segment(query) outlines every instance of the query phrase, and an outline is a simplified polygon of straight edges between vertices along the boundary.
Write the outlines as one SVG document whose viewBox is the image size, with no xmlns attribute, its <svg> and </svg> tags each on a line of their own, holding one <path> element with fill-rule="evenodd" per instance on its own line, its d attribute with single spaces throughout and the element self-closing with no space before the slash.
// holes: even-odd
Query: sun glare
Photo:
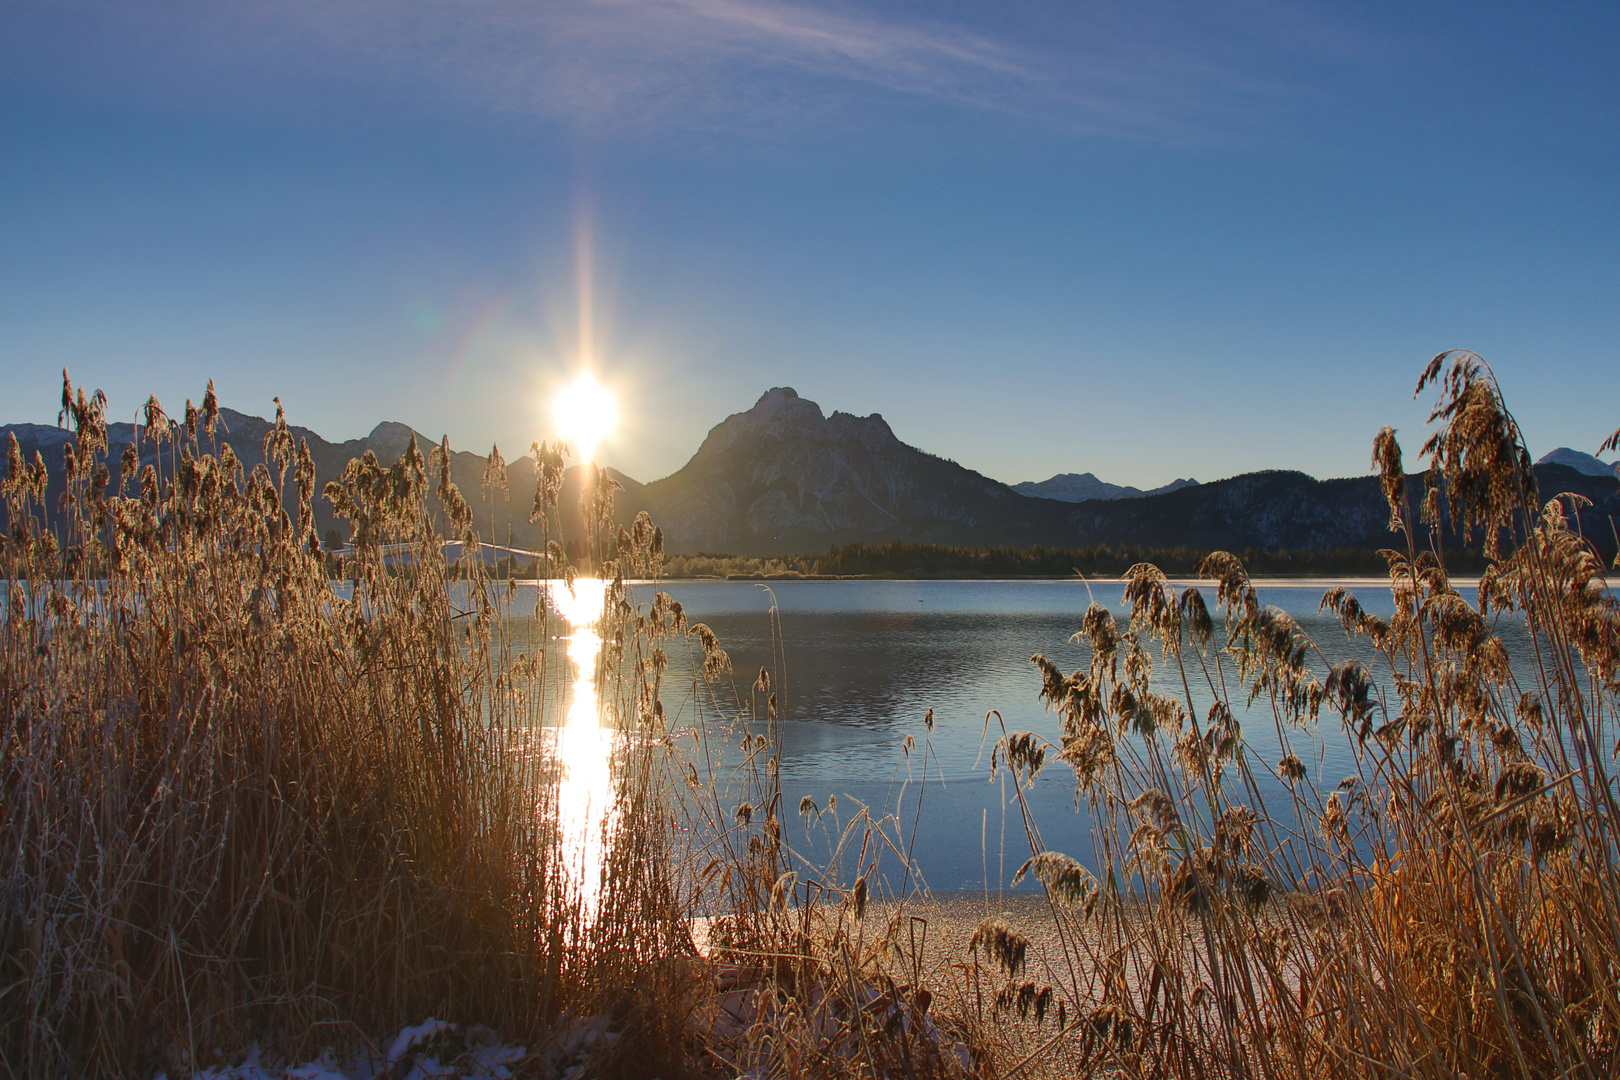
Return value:
<svg viewBox="0 0 1620 1080">
<path fill-rule="evenodd" d="M 618 419 L 618 410 L 612 392 L 597 381 L 590 371 L 583 371 L 578 378 L 559 393 L 553 405 L 554 416 L 560 433 L 581 463 L 592 460 L 597 446 L 613 429 Z"/>
<path fill-rule="evenodd" d="M 555 751 L 562 770 L 557 798 L 565 850 L 570 851 L 574 881 L 589 918 L 594 916 L 602 886 L 602 874 L 605 858 L 605 831 L 610 822 L 614 797 L 611 763 L 613 732 L 602 727 L 602 714 L 595 677 L 603 641 L 599 630 L 607 599 L 607 583 L 599 579 L 579 578 L 572 585 L 550 593 L 550 600 L 572 630 L 567 640 L 567 656 L 576 671 L 563 726 L 556 731 Z"/>
</svg>

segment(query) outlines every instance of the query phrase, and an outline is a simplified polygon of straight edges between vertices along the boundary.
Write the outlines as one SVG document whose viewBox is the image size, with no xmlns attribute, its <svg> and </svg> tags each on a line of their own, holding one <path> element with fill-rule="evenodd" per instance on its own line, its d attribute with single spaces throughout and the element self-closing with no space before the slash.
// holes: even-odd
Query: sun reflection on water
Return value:
<svg viewBox="0 0 1620 1080">
<path fill-rule="evenodd" d="M 576 882 L 587 917 L 594 914 L 600 900 L 607 834 L 613 807 L 612 772 L 613 730 L 603 727 L 595 673 L 602 645 L 599 627 L 605 607 L 607 584 L 602 580 L 579 578 L 570 590 L 565 586 L 552 592 L 552 602 L 572 630 L 567 640 L 567 657 L 576 668 L 564 725 L 556 731 L 555 749 L 560 770 L 558 800 L 562 850 L 576 857 Z"/>
</svg>

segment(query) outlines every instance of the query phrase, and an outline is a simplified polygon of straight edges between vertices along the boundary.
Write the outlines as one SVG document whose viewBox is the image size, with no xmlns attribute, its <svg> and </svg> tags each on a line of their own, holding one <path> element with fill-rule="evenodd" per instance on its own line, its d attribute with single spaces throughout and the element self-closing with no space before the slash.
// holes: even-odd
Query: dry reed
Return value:
<svg viewBox="0 0 1620 1080">
<path fill-rule="evenodd" d="M 532 614 L 485 572 L 471 511 L 444 470 L 449 448 L 357 460 L 324 492 L 353 530 L 352 597 L 333 590 L 313 531 L 314 467 L 280 415 L 251 471 L 218 435 L 213 391 L 177 425 L 154 400 L 113 485 L 103 399 L 63 385 L 65 495 L 46 506 L 47 467 L 11 449 L 3 483 L 5 612 L 0 627 L 0 1057 L 12 1076 L 192 1070 L 256 1041 L 291 1056 L 435 1015 L 542 1046 L 562 1016 L 601 1013 L 624 1035 L 593 1063 L 602 1075 L 925 1076 L 1088 1072 L 1141 1077 L 1609 1075 L 1620 1061 L 1620 899 L 1612 711 L 1620 702 L 1620 613 L 1564 501 L 1538 502 L 1522 438 L 1488 368 L 1472 354 L 1442 354 L 1419 382 L 1439 389 L 1424 495 L 1413 501 L 1392 431 L 1379 434 L 1373 457 L 1403 549 L 1388 552 L 1394 616 L 1376 617 L 1341 589 L 1322 600 L 1373 658 L 1329 664 L 1293 618 L 1261 605 L 1239 560 L 1217 553 L 1202 563 L 1215 605 L 1144 563 L 1127 574 L 1128 623 L 1095 605 L 1081 621 L 1088 666 L 1069 674 L 1037 655 L 1042 697 L 1062 716 L 1060 743 L 1002 729 L 991 760 L 1014 781 L 1032 856 L 1020 872 L 1044 884 L 1060 948 L 1038 972 L 1016 927 L 987 918 L 954 966 L 925 970 L 906 896 L 879 897 L 880 862 L 907 868 L 905 823 L 871 808 L 797 807 L 855 876 L 843 881 L 793 850 L 780 788 L 782 655 L 739 686 L 720 641 L 663 592 L 637 606 L 623 580 L 661 567 L 663 538 L 650 520 L 614 527 L 611 479 L 590 477 L 585 545 L 607 583 L 596 683 L 618 735 L 601 886 L 587 902 L 560 827 L 555 761 L 543 747 L 565 683 L 544 591 L 577 583 L 551 539 Z M 1095 825 L 1095 865 L 1046 850 L 1021 792 L 1061 761 Z M 1470 604 L 1421 530 L 1441 519 L 1482 534 L 1493 561 Z M 1356 774 L 1329 788 L 1307 750 L 1322 718 L 1336 718 L 1354 752 Z M 556 517 L 563 448 L 538 445 L 534 521 Z M 1237 717 L 1270 714 L 1282 757 L 1259 761 Z M 689 650 L 681 723 L 666 713 L 671 648 Z M 482 481 L 506 496 L 504 461 L 492 450 Z M 464 541 L 459 563 L 444 562 L 442 537 Z M 701 955 L 689 920 L 711 915 Z"/>
<path fill-rule="evenodd" d="M 1261 605 L 1239 560 L 1217 552 L 1200 567 L 1216 594 L 1213 617 L 1199 588 L 1173 589 L 1155 567 L 1140 564 L 1127 575 L 1128 624 L 1095 605 L 1076 638 L 1089 647 L 1089 666 L 1067 675 L 1041 655 L 1042 697 L 1063 719 L 1061 744 L 1003 731 L 997 757 L 1024 784 L 1055 759 L 1075 770 L 1077 801 L 1093 815 L 1097 862 L 1091 869 L 1042 848 L 1037 821 L 1024 810 L 1032 857 L 1024 870 L 1045 883 L 1065 953 L 1057 964 L 1064 1030 L 1043 1052 L 1004 1065 L 1010 1072 L 1103 1068 L 1122 1076 L 1220 1077 L 1608 1076 L 1620 1065 L 1620 890 L 1613 713 L 1620 700 L 1620 611 L 1565 499 L 1539 504 L 1524 442 L 1489 369 L 1472 353 L 1436 356 L 1417 388 L 1438 387 L 1423 495 L 1412 499 L 1393 432 L 1380 432 L 1373 457 L 1403 547 L 1388 552 L 1393 617 L 1373 616 L 1341 588 L 1322 600 L 1374 659 L 1329 663 L 1292 617 Z M 1442 513 L 1461 531 L 1481 533 L 1493 558 L 1472 604 L 1457 591 L 1417 524 L 1438 525 Z M 1355 773 L 1334 786 L 1309 766 L 1316 723 L 1333 717 L 1354 751 Z M 1257 759 L 1235 716 L 1268 716 L 1284 755 L 1274 764 Z M 1013 1001 L 1023 990 L 1005 965 Z M 1518 664 L 1505 639 L 1523 642 Z"/>
<path fill-rule="evenodd" d="M 446 475 L 446 446 L 425 457 L 413 442 L 396 464 L 359 458 L 324 492 L 353 530 L 352 597 L 334 591 L 313 530 L 314 465 L 279 411 L 259 465 L 247 471 L 220 431 L 213 391 L 177 425 L 154 398 L 112 484 L 104 400 L 63 380 L 66 495 L 47 507 L 45 462 L 24 462 L 13 439 L 1 492 L 7 529 L 0 550 L 6 609 L 0 624 L 0 1073 L 15 1075 L 137 1075 L 220 1063 L 257 1041 L 285 1057 L 432 1017 L 488 1026 L 535 1046 L 565 1010 L 608 1011 L 626 1031 L 643 1022 L 643 1060 L 665 1051 L 653 1002 L 684 917 L 669 901 L 654 753 L 624 739 L 617 757 L 623 842 L 611 845 L 599 914 L 591 917 L 558 843 L 554 764 L 542 738 L 562 699 L 548 606 L 540 599 L 529 621 L 513 610 L 517 593 L 485 575 L 466 502 Z M 614 656 L 604 659 L 607 693 L 622 727 L 639 691 Z M 561 453 L 546 447 L 535 512 L 555 511 Z M 624 644 L 622 580 L 612 583 L 604 636 L 615 649 Z M 450 566 L 441 555 L 441 533 L 468 541 L 466 558 Z M 485 484 L 505 491 L 504 463 L 492 452 Z"/>
<path fill-rule="evenodd" d="M 449 476 L 450 446 L 407 446 L 397 463 L 361 456 L 317 496 L 313 461 L 278 409 L 259 464 L 247 470 L 221 430 L 213 389 L 176 424 L 153 397 L 112 482 L 104 397 L 75 390 L 63 374 L 64 495 L 47 506 L 52 469 L 23 459 L 13 438 L 1 491 L 0 575 L 6 590 L 0 649 L 0 1074 L 124 1076 L 229 1064 L 255 1043 L 274 1059 L 295 1061 L 434 1017 L 533 1047 L 528 1069 L 545 1076 L 570 1017 L 597 1016 L 615 1032 L 590 1058 L 595 1075 L 704 1075 L 742 1064 L 801 1072 L 928 1075 L 946 1068 L 922 998 L 878 977 L 878 943 L 860 927 L 869 886 L 820 880 L 797 908 L 780 803 L 777 692 L 766 670 L 740 691 L 721 643 L 665 593 L 635 605 L 624 577 L 658 575 L 663 534 L 644 514 L 617 529 L 611 478 L 591 466 L 581 493 L 588 570 L 604 580 L 593 681 L 611 741 L 609 810 L 600 817 L 600 881 L 567 828 L 553 739 L 570 681 L 550 595 L 583 582 L 548 529 L 558 519 L 566 447 L 539 443 L 532 519 L 548 530 L 538 588 L 490 577 L 471 508 Z M 352 551 L 335 566 L 315 538 L 313 500 L 320 496 L 349 524 Z M 689 650 L 683 741 L 665 710 L 668 653 Z M 510 497 L 504 458 L 492 448 L 479 482 L 487 499 Z M 723 913 L 709 958 L 697 954 L 690 922 L 695 912 Z M 859 814 L 843 837 L 870 848 L 890 820 Z M 742 994 L 755 1008 L 745 1020 L 726 1010 Z"/>
</svg>

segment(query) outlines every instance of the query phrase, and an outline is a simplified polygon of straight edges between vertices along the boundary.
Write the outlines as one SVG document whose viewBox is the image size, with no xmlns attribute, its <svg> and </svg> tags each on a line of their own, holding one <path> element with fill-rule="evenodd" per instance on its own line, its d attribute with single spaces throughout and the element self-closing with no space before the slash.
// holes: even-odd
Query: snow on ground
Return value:
<svg viewBox="0 0 1620 1080">
<path fill-rule="evenodd" d="M 315 1059 L 298 1065 L 265 1062 L 261 1050 L 255 1045 L 237 1065 L 206 1069 L 192 1074 L 189 1080 L 434 1080 L 438 1078 L 466 1078 L 470 1080 L 509 1080 L 520 1065 L 525 1075 L 570 1080 L 582 1075 L 592 1053 L 616 1039 L 605 1016 L 563 1017 L 544 1045 L 531 1052 L 527 1047 L 504 1044 L 488 1029 L 470 1027 L 462 1031 L 456 1025 L 429 1017 L 423 1023 L 405 1027 L 382 1050 L 374 1046 L 341 1060 L 329 1049 Z M 168 1080 L 166 1074 L 159 1074 L 154 1080 Z"/>
</svg>

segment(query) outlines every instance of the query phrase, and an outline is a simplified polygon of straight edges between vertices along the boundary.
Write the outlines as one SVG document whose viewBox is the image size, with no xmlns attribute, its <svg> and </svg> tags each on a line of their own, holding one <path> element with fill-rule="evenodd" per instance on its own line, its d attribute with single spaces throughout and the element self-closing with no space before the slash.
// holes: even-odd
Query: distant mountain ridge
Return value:
<svg viewBox="0 0 1620 1080">
<path fill-rule="evenodd" d="M 1070 502 L 1035 497 L 901 442 L 880 415 L 823 414 L 819 406 L 780 386 L 712 429 L 699 451 L 680 471 L 628 495 L 623 510 L 647 509 L 664 528 L 670 551 L 762 555 L 809 552 L 852 541 L 907 541 L 954 545 L 1076 546 L 1132 544 L 1159 547 L 1295 550 L 1349 547 L 1375 549 L 1392 546 L 1387 509 L 1376 476 L 1320 481 L 1296 470 L 1269 470 L 1137 497 Z M 1551 464 L 1536 467 L 1543 497 L 1572 490 L 1592 500 L 1581 519 L 1588 536 L 1607 536 L 1607 515 L 1620 516 L 1620 482 Z M 1422 476 L 1410 477 L 1411 491 L 1422 491 Z"/>
<path fill-rule="evenodd" d="M 788 387 L 777 387 L 713 427 L 692 459 L 671 475 L 644 485 L 611 468 L 606 470 L 620 485 L 616 515 L 623 524 L 644 508 L 664 530 L 667 552 L 763 555 L 811 552 L 850 542 L 907 541 L 971 547 L 990 545 L 1067 547 L 1095 545 L 1284 550 L 1392 547 L 1388 516 L 1375 476 L 1320 481 L 1297 471 L 1269 470 L 1206 483 L 1181 482 L 1153 492 L 1070 501 L 1032 496 L 900 441 L 882 416 L 823 411 Z M 531 524 L 535 463 L 525 455 L 506 461 L 509 498 L 480 491 L 487 454 L 453 450 L 451 475 L 472 507 L 474 524 L 484 541 L 536 550 L 548 537 L 578 538 L 581 468 L 570 468 L 562 495 L 562 520 Z M 1611 519 L 1620 520 L 1620 480 L 1611 472 L 1592 471 L 1586 455 L 1560 447 L 1535 467 L 1542 500 L 1570 490 L 1592 501 L 1580 514 L 1585 535 L 1607 549 Z M 332 444 L 308 428 L 292 427 L 294 438 L 308 441 L 319 487 L 341 474 L 350 459 L 369 452 L 390 465 L 415 437 L 425 453 L 436 443 L 403 423 L 383 422 L 364 437 Z M 26 456 L 42 453 L 53 474 L 51 506 L 60 492 L 62 449 L 70 434 L 52 425 L 0 425 L 0 440 L 15 434 Z M 229 442 L 247 469 L 260 462 L 269 420 L 224 408 L 219 443 Z M 317 529 L 349 535 L 322 498 L 316 498 Z M 110 426 L 112 467 L 135 430 L 124 422 Z M 1412 476 L 1410 490 L 1421 491 L 1422 476 Z"/>
<path fill-rule="evenodd" d="M 1179 478 L 1168 484 L 1145 491 L 1136 487 L 1116 485 L 1100 480 L 1092 472 L 1080 473 L 1061 473 L 1039 482 L 1026 481 L 1011 485 L 1012 490 L 1028 496 L 1068 502 L 1137 498 L 1179 490 L 1184 487 L 1197 486 L 1198 480 L 1190 478 Z"/>
<path fill-rule="evenodd" d="M 1568 447 L 1559 447 L 1541 457 L 1537 464 L 1542 465 L 1557 464 L 1590 476 L 1620 476 L 1620 463 L 1609 464 L 1594 456 Z"/>
<path fill-rule="evenodd" d="M 479 486 L 489 455 L 451 449 L 451 476 L 472 508 L 475 527 L 484 541 L 537 550 L 548 536 L 541 524 L 528 521 L 533 502 L 535 471 L 533 459 L 525 455 L 507 462 L 509 499 L 485 498 Z M 317 532 L 324 537 L 333 528 L 346 541 L 349 528 L 335 517 L 329 504 L 319 494 L 326 483 L 341 476 L 349 461 L 371 451 L 384 466 L 395 463 L 414 437 L 425 457 L 439 442 L 399 422 L 383 421 L 364 437 L 333 443 L 307 427 L 288 425 L 294 441 L 306 441 L 316 468 L 315 520 Z M 227 443 L 242 463 L 244 476 L 264 461 L 263 442 L 275 424 L 271 420 L 221 407 L 221 423 L 213 439 L 200 435 L 202 452 L 208 453 Z M 15 434 L 26 460 L 39 451 L 51 472 L 51 484 L 46 501 L 53 507 L 60 493 L 62 452 L 72 433 L 54 425 L 24 424 L 0 425 L 0 445 Z M 134 424 L 125 422 L 109 424 L 109 464 L 116 484 L 119 458 L 135 436 Z M 562 498 L 570 511 L 577 504 L 580 468 L 570 468 Z M 641 485 L 610 468 L 607 473 L 632 492 Z M 143 436 L 141 451 L 143 464 L 156 460 L 152 444 Z M 565 515 L 564 531 L 578 518 L 577 512 Z M 556 520 L 547 523 L 554 538 L 558 527 Z M 437 496 L 429 496 L 430 506 L 437 508 Z"/>
</svg>

